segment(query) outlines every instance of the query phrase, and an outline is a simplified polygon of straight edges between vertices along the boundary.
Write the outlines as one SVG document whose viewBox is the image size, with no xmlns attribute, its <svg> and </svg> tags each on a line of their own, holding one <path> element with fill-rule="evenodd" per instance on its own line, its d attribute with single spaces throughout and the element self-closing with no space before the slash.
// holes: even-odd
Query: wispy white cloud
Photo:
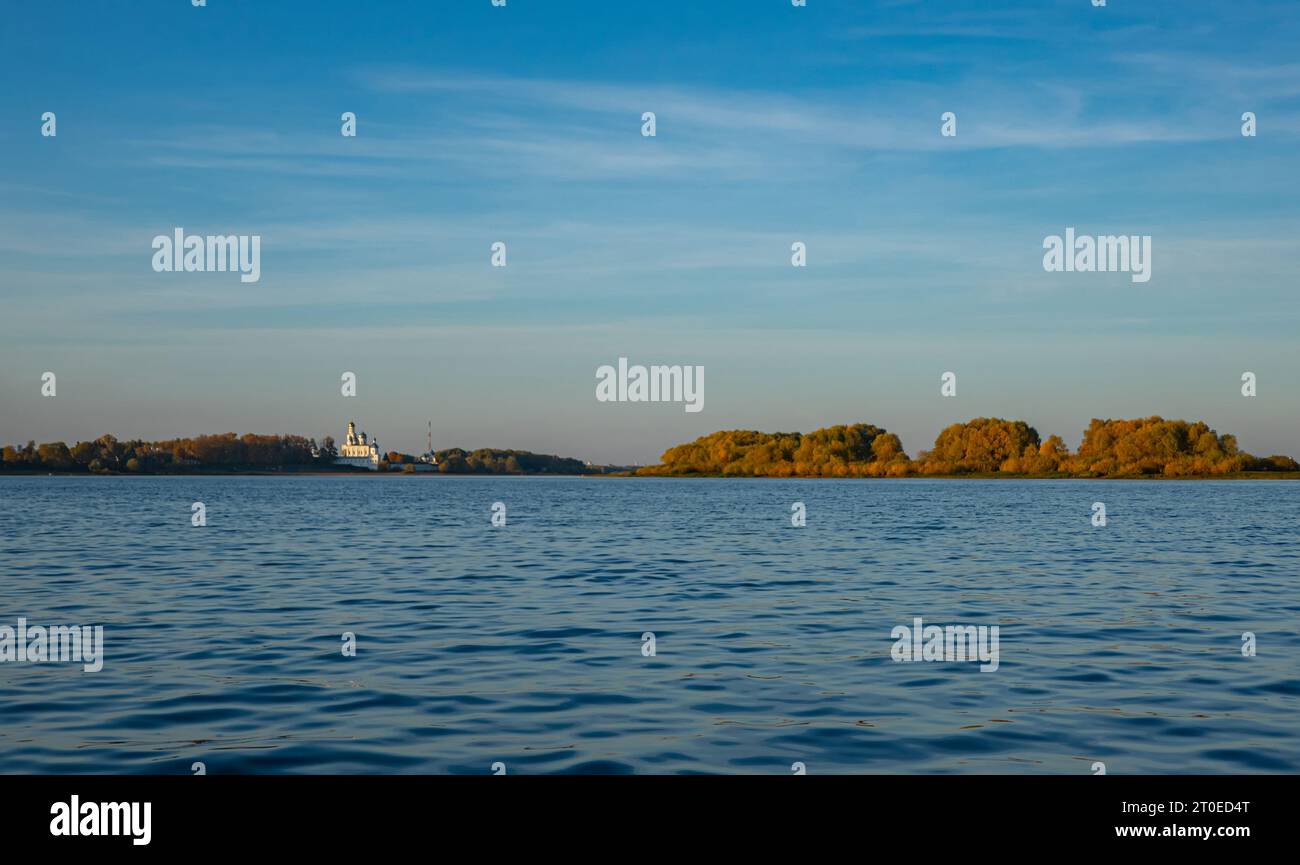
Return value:
<svg viewBox="0 0 1300 865">
<path fill-rule="evenodd" d="M 1276 99 L 1300 90 L 1293 66 L 1252 68 L 1226 65 L 1196 74 L 1200 91 L 1166 106 L 1140 110 L 1124 100 L 1134 95 L 1119 84 L 1110 89 L 1070 79 L 1015 83 L 973 77 L 951 85 L 899 82 L 888 87 L 820 89 L 792 92 L 467 75 L 413 68 L 364 68 L 354 75 L 375 94 L 406 97 L 428 95 L 439 105 L 438 121 L 398 125 L 365 119 L 365 134 L 354 139 L 330 138 L 313 131 L 279 132 L 212 126 L 177 128 L 150 141 L 145 160 L 158 167 L 255 172 L 271 175 L 356 178 L 541 179 L 599 182 L 705 178 L 725 182 L 798 182 L 852 169 L 865 155 L 1003 149 L 1084 149 L 1231 139 L 1236 130 L 1223 113 L 1223 102 L 1253 93 L 1261 99 Z M 1120 59 L 1123 68 L 1140 68 L 1150 74 L 1151 97 L 1189 65 L 1188 59 L 1141 53 Z M 939 137 L 940 113 L 957 111 L 961 132 L 955 140 Z M 1290 134 L 1300 125 L 1291 113 L 1273 113 L 1269 131 Z M 658 137 L 649 141 L 638 134 L 643 110 L 657 112 Z"/>
</svg>

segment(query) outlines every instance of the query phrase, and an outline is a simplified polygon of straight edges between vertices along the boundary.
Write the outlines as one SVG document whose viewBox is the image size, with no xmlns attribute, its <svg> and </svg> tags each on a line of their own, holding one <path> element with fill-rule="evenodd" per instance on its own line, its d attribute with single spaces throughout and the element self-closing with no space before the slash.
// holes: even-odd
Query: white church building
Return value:
<svg viewBox="0 0 1300 865">
<path fill-rule="evenodd" d="M 349 421 L 347 435 L 344 443 L 339 450 L 339 455 L 335 461 L 335 465 L 348 465 L 378 471 L 381 457 L 377 439 L 368 441 L 367 434 L 363 431 L 358 435 L 355 428 L 355 422 Z"/>
</svg>

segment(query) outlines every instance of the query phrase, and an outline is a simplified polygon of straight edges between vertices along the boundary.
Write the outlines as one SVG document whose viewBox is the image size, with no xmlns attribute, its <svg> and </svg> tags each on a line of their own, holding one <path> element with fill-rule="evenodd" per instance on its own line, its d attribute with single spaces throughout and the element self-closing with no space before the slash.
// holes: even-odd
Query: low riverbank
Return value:
<svg viewBox="0 0 1300 865">
<path fill-rule="evenodd" d="M 7 477 L 361 477 L 383 478 L 388 477 L 412 478 L 527 477 L 632 478 L 666 480 L 705 479 L 806 480 L 834 480 L 838 481 L 871 480 L 903 481 L 908 480 L 1109 480 L 1210 481 L 1235 480 L 1300 480 L 1300 472 L 1246 472 L 1223 475 L 1166 476 L 1157 474 L 1143 475 L 1109 475 L 1081 476 L 1058 474 L 967 473 L 961 474 L 913 474 L 901 476 L 849 477 L 813 475 L 747 475 L 710 473 L 678 474 L 638 474 L 631 472 L 551 473 L 500 473 L 378 472 L 362 470 L 320 471 L 297 471 L 281 470 L 158 472 L 63 472 L 17 471 L 0 473 L 0 479 Z"/>
</svg>

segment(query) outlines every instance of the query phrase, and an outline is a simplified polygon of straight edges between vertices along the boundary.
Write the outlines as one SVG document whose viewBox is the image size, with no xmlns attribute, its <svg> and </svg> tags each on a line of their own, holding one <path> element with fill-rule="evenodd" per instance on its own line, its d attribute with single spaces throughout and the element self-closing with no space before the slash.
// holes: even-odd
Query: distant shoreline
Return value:
<svg viewBox="0 0 1300 865">
<path fill-rule="evenodd" d="M 1045 475 L 1000 473 L 929 474 L 913 474 L 900 476 L 842 477 L 815 475 L 799 475 L 781 476 L 763 475 L 757 476 L 710 474 L 643 475 L 609 474 L 604 477 L 638 477 L 646 479 L 685 479 L 698 478 L 772 480 L 817 480 L 840 481 L 869 480 L 875 481 L 942 480 L 1058 480 L 1081 481 L 1126 480 L 1187 481 L 1214 480 L 1300 480 L 1300 472 L 1244 472 L 1235 474 L 1217 475 L 1174 476 L 1133 474 L 1129 475 L 1085 476 L 1058 474 Z"/>
<path fill-rule="evenodd" d="M 868 423 L 841 424 L 804 433 L 763 432 L 754 430 L 721 430 L 666 450 L 660 464 L 635 471 L 640 476 L 802 477 L 851 478 L 943 477 L 947 478 L 1094 479 L 1158 478 L 1163 479 L 1237 479 L 1300 477 L 1300 462 L 1286 455 L 1256 456 L 1242 450 L 1233 434 L 1219 434 L 1203 421 L 1168 420 L 1154 416 L 1132 419 L 1092 419 L 1077 450 L 1071 451 L 1058 434 L 1044 438 L 1024 420 L 981 417 L 947 426 L 939 434 L 932 449 L 909 458 L 898 435 Z"/>
<path fill-rule="evenodd" d="M 170 477 L 186 478 L 207 477 L 315 477 L 370 478 L 534 478 L 560 477 L 605 479 L 612 478 L 655 480 L 721 479 L 770 481 L 789 480 L 861 481 L 971 480 L 1112 481 L 1212 481 L 1259 480 L 1300 481 L 1300 472 L 1248 472 L 1219 475 L 1171 476 L 1159 475 L 1119 475 L 1087 477 L 1059 474 L 1041 475 L 998 473 L 928 474 L 869 477 L 841 477 L 814 475 L 773 476 L 769 475 L 679 474 L 644 475 L 628 472 L 561 473 L 557 472 L 513 473 L 455 473 L 423 472 L 419 473 L 356 471 L 217 471 L 195 472 L 53 472 L 31 470 L 0 473 L 0 478 L 38 477 L 145 478 Z"/>
<path fill-rule="evenodd" d="M 0 447 L 0 474 L 11 475 L 273 476 L 436 475 L 492 476 L 821 478 L 826 479 L 901 478 L 984 479 L 1130 479 L 1199 480 L 1300 479 L 1300 461 L 1285 455 L 1256 456 L 1241 449 L 1234 435 L 1217 433 L 1207 423 L 1151 417 L 1128 419 L 1092 419 L 1074 452 L 1058 434 L 1044 438 L 1025 421 L 983 417 L 946 426 L 930 449 L 910 458 L 897 434 L 868 423 L 841 424 L 800 433 L 723 430 L 668 448 L 657 465 L 594 464 L 570 457 L 495 448 L 431 450 L 419 456 L 381 449 L 350 421 L 344 446 L 338 448 L 332 436 L 318 440 L 300 436 L 223 433 L 157 441 L 119 440 L 110 434 L 69 447 L 62 441 Z"/>
</svg>

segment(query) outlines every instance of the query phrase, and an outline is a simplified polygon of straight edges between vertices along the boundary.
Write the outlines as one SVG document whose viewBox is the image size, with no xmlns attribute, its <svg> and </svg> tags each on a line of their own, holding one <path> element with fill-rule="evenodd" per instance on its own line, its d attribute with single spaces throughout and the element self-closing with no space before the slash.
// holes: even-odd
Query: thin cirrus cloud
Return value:
<svg viewBox="0 0 1300 865">
<path fill-rule="evenodd" d="M 1146 141 L 1159 142 L 1224 139 L 1232 130 L 1209 126 L 1192 115 L 1175 118 L 1121 116 L 1117 121 L 1098 116 L 1107 99 L 1091 99 L 1098 105 L 1085 106 L 1085 88 L 1075 81 L 1046 82 L 1009 88 L 1006 84 L 973 80 L 949 88 L 934 83 L 890 85 L 887 97 L 878 88 L 811 91 L 803 95 L 728 89 L 459 76 L 416 70 L 371 70 L 360 77 L 367 86 L 380 93 L 432 93 L 447 96 L 469 96 L 489 104 L 514 104 L 534 112 L 539 129 L 551 125 L 555 111 L 623 118 L 623 123 L 637 123 L 642 110 L 657 112 L 661 135 L 723 140 L 781 149 L 792 145 L 819 150 L 930 151 L 955 148 L 1050 147 L 1103 147 Z M 954 141 L 936 135 L 941 111 L 956 108 L 973 119 Z"/>
<path fill-rule="evenodd" d="M 579 181 L 634 182 L 645 179 L 705 177 L 715 181 L 811 181 L 837 170 L 851 170 L 861 154 L 1021 148 L 1095 148 L 1147 143 L 1181 143 L 1230 139 L 1236 129 L 1223 119 L 1218 89 L 1203 89 L 1195 101 L 1173 106 L 1178 115 L 1135 111 L 1072 82 L 1045 81 L 1028 88 L 970 80 L 949 88 L 932 83 L 892 86 L 887 97 L 871 89 L 818 90 L 799 95 L 712 87 L 670 86 L 476 76 L 415 69 L 365 69 L 354 75 L 366 90 L 384 97 L 431 97 L 443 108 L 436 121 L 391 124 L 381 108 L 363 120 L 367 132 L 356 140 L 327 139 L 314 130 L 282 131 L 205 126 L 182 127 L 150 141 L 143 158 L 152 165 L 181 169 L 247 171 L 267 174 L 398 180 L 416 170 L 455 179 L 528 177 Z M 660 129 L 656 147 L 648 147 L 637 133 L 642 111 L 656 111 Z M 935 133 L 943 110 L 960 109 L 961 135 L 946 140 Z M 1125 61 L 1142 69 L 1180 69 L 1171 58 L 1139 56 Z M 1258 79 L 1280 88 L 1287 86 L 1284 69 L 1256 70 Z M 1269 118 L 1274 130 L 1293 128 L 1290 115 Z M 1256 80 L 1240 69 L 1223 81 Z"/>
</svg>

